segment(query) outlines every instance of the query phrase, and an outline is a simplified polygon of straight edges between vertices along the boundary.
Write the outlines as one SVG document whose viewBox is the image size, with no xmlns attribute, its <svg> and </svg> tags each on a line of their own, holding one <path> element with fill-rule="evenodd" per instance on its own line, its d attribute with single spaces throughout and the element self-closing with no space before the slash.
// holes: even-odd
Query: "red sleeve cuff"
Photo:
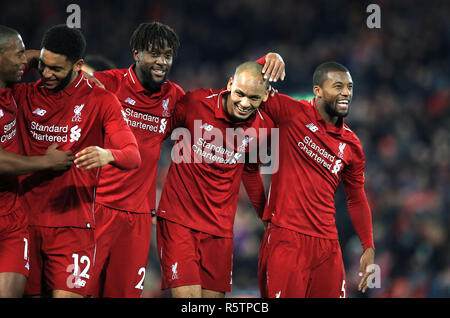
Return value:
<svg viewBox="0 0 450 318">
<path fill-rule="evenodd" d="M 264 66 L 265 64 L 265 56 L 262 57 L 256 61 L 258 63 Z"/>
</svg>

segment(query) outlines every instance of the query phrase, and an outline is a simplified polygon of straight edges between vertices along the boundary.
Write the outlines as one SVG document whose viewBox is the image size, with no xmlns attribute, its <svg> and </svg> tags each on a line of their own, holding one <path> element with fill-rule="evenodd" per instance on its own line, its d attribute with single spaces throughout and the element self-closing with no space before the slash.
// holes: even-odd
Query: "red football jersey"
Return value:
<svg viewBox="0 0 450 318">
<path fill-rule="evenodd" d="M 74 154 L 89 146 L 97 146 L 104 147 L 112 135 L 122 131 L 130 132 L 123 115 L 121 106 L 115 95 L 87 81 L 84 76 L 79 75 L 77 79 L 68 87 L 58 92 L 53 92 L 44 88 L 39 81 L 33 84 L 19 84 L 14 87 L 14 95 L 19 105 L 18 126 L 20 130 L 25 155 L 42 155 L 51 144 L 56 142 L 60 145 L 59 150 L 72 150 Z M 23 189 L 22 202 L 29 215 L 30 225 L 57 227 L 71 226 L 85 228 L 93 227 L 93 203 L 98 177 L 99 169 L 84 171 L 73 165 L 69 170 L 62 172 L 43 171 L 34 173 L 22 178 L 21 184 Z"/>
<path fill-rule="evenodd" d="M 109 165 L 102 168 L 95 201 L 111 208 L 139 213 L 149 213 L 156 207 L 156 183 L 158 163 L 162 144 L 167 128 L 167 120 L 172 114 L 175 103 L 180 97 L 184 95 L 184 91 L 175 83 L 168 81 L 161 86 L 161 91 L 151 94 L 140 84 L 136 77 L 133 64 L 129 69 L 118 69 L 100 72 L 95 72 L 94 76 L 105 85 L 106 89 L 116 94 L 123 107 L 128 124 L 135 136 L 138 144 L 142 163 L 138 169 L 128 170 L 122 170 Z"/>
<path fill-rule="evenodd" d="M 17 106 L 9 87 L 5 89 L 0 89 L 0 139 L 2 148 L 6 151 L 17 153 L 18 149 L 17 120 Z M 16 176 L 1 176 L 0 181 L 0 216 L 6 215 L 18 207 L 19 201 L 17 200 L 18 184 L 18 180 Z"/>
<path fill-rule="evenodd" d="M 270 98 L 264 109 L 279 128 L 279 162 L 278 171 L 272 175 L 267 205 L 264 212 L 263 220 L 269 220 L 276 225 L 308 235 L 328 239 L 337 239 L 337 229 L 335 225 L 335 194 L 341 179 L 345 188 L 350 187 L 360 188 L 364 186 L 364 171 L 365 161 L 363 151 L 359 140 L 355 134 L 342 120 L 339 126 L 333 126 L 323 120 L 316 109 L 315 102 L 299 101 L 284 95 L 276 94 L 274 98 Z M 361 213 L 370 213 L 370 211 L 361 211 Z"/>
<path fill-rule="evenodd" d="M 157 212 L 158 216 L 199 231 L 222 237 L 232 237 L 234 220 L 239 192 L 240 183 L 245 161 L 250 149 L 256 149 L 260 138 L 267 138 L 274 124 L 265 113 L 258 109 L 246 122 L 231 122 L 223 110 L 222 95 L 229 92 L 225 89 L 221 90 L 209 89 L 199 89 L 187 93 L 177 104 L 173 115 L 169 121 L 169 132 L 173 130 L 172 136 L 178 140 L 172 151 L 172 160 L 161 196 Z"/>
</svg>

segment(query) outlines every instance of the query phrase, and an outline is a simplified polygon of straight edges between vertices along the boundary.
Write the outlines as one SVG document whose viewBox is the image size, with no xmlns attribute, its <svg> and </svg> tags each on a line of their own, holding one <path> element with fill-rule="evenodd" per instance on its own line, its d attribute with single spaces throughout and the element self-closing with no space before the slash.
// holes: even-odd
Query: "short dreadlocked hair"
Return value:
<svg viewBox="0 0 450 318">
<path fill-rule="evenodd" d="M 54 53 L 63 55 L 67 57 L 67 59 L 74 63 L 83 58 L 85 53 L 86 47 L 86 41 L 84 36 L 80 30 L 75 28 L 68 28 L 65 24 L 61 24 L 52 27 L 45 33 L 41 44 L 41 48 L 44 48 Z"/>
<path fill-rule="evenodd" d="M 133 50 L 142 51 L 147 50 L 151 47 L 155 47 L 164 48 L 165 44 L 165 41 L 167 41 L 167 45 L 173 50 L 174 56 L 177 54 L 180 45 L 178 36 L 173 29 L 169 26 L 159 22 L 152 22 L 150 23 L 141 23 L 133 33 L 130 40 L 130 45 Z"/>
</svg>

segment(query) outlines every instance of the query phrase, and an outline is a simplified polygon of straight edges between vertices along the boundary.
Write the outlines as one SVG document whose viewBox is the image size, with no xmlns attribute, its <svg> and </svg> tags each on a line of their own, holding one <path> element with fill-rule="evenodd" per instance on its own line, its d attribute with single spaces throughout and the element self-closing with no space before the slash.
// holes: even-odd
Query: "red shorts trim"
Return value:
<svg viewBox="0 0 450 318">
<path fill-rule="evenodd" d="M 201 285 L 203 289 L 225 292 L 231 292 L 232 286 L 233 242 L 233 238 L 224 238 L 201 232 L 191 229 L 165 219 L 158 218 L 157 231 L 157 247 L 161 265 L 161 274 L 162 278 L 161 289 L 167 289 L 182 286 L 197 285 Z"/>
<path fill-rule="evenodd" d="M 133 298 L 139 298 L 143 291 L 146 272 L 146 268 L 150 247 L 152 220 L 151 214 L 136 213 L 118 210 L 107 207 L 100 204 L 96 204 L 95 209 L 95 233 L 97 249 L 91 285 L 92 287 L 90 294 L 96 297 Z"/>
<path fill-rule="evenodd" d="M 266 298 L 331 298 L 346 297 L 345 274 L 341 251 L 338 240 L 316 238 L 270 224 L 264 236 L 259 257 L 258 275 L 261 297 Z"/>
<path fill-rule="evenodd" d="M 29 277 L 25 291 L 25 295 L 40 295 L 53 290 L 64 290 L 86 296 L 91 280 L 93 260 L 95 253 L 95 245 L 94 230 L 81 228 L 67 227 L 55 228 L 51 227 L 29 226 L 30 240 L 30 272 Z"/>
<path fill-rule="evenodd" d="M 28 226 L 26 216 L 22 209 L 18 208 L 7 215 L 0 216 L 0 273 L 7 272 L 12 272 L 22 274 L 28 277 L 30 268 L 29 259 L 30 252 L 29 247 L 29 237 Z"/>
</svg>

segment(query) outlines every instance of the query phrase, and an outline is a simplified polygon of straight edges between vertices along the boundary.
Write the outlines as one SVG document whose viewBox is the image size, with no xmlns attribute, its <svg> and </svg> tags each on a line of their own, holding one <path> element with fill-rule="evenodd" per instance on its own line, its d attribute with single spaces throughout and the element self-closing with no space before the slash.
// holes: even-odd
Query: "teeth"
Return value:
<svg viewBox="0 0 450 318">
<path fill-rule="evenodd" d="M 242 112 L 248 112 L 249 110 L 248 109 L 244 109 L 239 106 L 235 106 Z"/>
<path fill-rule="evenodd" d="M 154 72 L 161 75 L 165 74 L 165 71 L 161 70 L 153 70 L 153 72 Z"/>
</svg>

